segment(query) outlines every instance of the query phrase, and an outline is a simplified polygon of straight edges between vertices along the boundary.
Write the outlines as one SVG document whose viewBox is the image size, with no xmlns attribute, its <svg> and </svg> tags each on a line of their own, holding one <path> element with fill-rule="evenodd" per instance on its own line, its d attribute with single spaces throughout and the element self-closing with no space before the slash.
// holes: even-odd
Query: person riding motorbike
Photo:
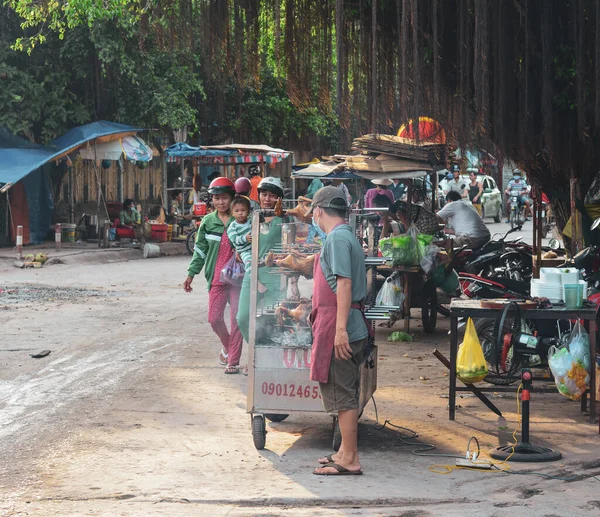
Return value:
<svg viewBox="0 0 600 517">
<path fill-rule="evenodd" d="M 259 197 L 258 186 L 263 179 L 261 175 L 260 169 L 258 165 L 252 165 L 248 168 L 248 172 L 250 179 L 251 184 L 250 199 L 259 202 Z"/>
<path fill-rule="evenodd" d="M 529 219 L 531 216 L 531 201 L 527 195 L 528 189 L 528 184 L 522 177 L 520 169 L 514 169 L 513 174 L 513 179 L 510 180 L 505 191 L 505 193 L 507 204 L 507 214 L 510 214 L 510 198 L 516 196 L 518 201 L 519 210 L 522 206 L 525 206 L 525 216 Z M 507 218 L 506 223 L 510 222 L 509 218 Z"/>
<path fill-rule="evenodd" d="M 248 178 L 244 177 L 239 177 L 235 182 L 235 186 L 236 194 L 242 196 L 249 198 L 250 202 L 251 210 L 259 209 L 260 207 L 258 202 L 250 198 L 250 194 L 252 189 L 252 183 Z"/>
</svg>

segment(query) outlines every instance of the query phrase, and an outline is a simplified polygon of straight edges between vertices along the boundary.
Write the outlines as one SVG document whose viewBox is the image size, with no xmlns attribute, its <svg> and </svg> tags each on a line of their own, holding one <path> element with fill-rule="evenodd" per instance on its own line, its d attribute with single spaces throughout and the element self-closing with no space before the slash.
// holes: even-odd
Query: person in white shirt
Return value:
<svg viewBox="0 0 600 517">
<path fill-rule="evenodd" d="M 474 249 L 479 248 L 488 242 L 491 236 L 489 230 L 474 207 L 464 201 L 459 193 L 451 190 L 446 196 L 448 203 L 436 214 L 447 224 L 446 233 L 454 235 L 454 246 L 458 247 L 466 245 Z"/>
<path fill-rule="evenodd" d="M 468 195 L 467 183 L 461 178 L 459 169 L 455 166 L 453 173 L 453 179 L 448 182 L 446 188 L 447 192 L 455 192 L 459 193 L 462 198 L 466 198 Z"/>
</svg>

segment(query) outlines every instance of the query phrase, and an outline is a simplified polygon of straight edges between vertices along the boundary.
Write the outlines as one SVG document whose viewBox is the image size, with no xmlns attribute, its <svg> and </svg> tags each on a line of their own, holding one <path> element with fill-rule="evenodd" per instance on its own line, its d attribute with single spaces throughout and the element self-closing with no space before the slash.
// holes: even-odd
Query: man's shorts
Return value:
<svg viewBox="0 0 600 517">
<path fill-rule="evenodd" d="M 528 201 L 529 203 L 529 199 L 527 196 L 523 195 L 521 196 L 519 196 L 518 201 L 519 205 L 525 205 Z"/>
<path fill-rule="evenodd" d="M 335 359 L 335 351 L 333 351 L 329 370 L 328 383 L 319 383 L 324 407 L 326 412 L 333 413 L 340 411 L 356 409 L 359 407 L 360 379 L 360 368 L 363 362 L 363 358 L 364 348 L 367 342 L 367 338 L 361 340 L 349 343 L 352 350 L 352 358 L 345 360 Z"/>
</svg>

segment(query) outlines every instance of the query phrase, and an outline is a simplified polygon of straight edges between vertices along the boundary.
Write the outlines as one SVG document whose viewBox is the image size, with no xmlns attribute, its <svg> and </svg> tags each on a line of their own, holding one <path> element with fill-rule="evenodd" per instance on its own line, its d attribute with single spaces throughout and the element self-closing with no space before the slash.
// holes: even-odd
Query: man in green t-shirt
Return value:
<svg viewBox="0 0 600 517">
<path fill-rule="evenodd" d="M 325 410 L 329 413 L 337 413 L 342 439 L 339 452 L 318 460 L 322 467 L 313 470 L 315 475 L 337 475 L 362 474 L 358 456 L 357 439 L 360 381 L 360 367 L 363 361 L 364 349 L 369 333 L 362 309 L 367 290 L 364 252 L 345 218 L 349 208 L 343 192 L 336 187 L 330 186 L 318 190 L 313 199 L 313 219 L 316 225 L 328 235 L 319 258 L 315 263 L 312 308 L 312 324 L 313 338 L 310 379 L 319 383 Z"/>
</svg>

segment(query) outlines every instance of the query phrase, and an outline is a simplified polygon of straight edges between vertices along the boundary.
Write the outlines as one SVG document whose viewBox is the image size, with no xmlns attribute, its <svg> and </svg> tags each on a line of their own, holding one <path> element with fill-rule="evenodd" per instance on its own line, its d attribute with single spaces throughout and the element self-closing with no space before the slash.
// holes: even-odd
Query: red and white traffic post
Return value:
<svg viewBox="0 0 600 517">
<path fill-rule="evenodd" d="M 55 227 L 55 241 L 56 251 L 60 251 L 61 249 L 61 224 L 56 222 Z"/>
<path fill-rule="evenodd" d="M 17 259 L 20 260 L 22 259 L 23 234 L 23 226 L 19 225 L 18 227 L 17 225 L 16 243 Z"/>
</svg>

